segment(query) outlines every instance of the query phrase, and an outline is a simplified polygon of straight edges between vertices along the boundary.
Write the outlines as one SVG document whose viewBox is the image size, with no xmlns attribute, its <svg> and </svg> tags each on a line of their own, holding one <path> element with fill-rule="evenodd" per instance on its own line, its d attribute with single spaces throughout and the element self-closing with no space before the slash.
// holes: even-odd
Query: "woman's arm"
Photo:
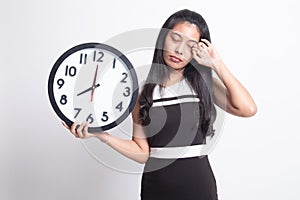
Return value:
<svg viewBox="0 0 300 200">
<path fill-rule="evenodd" d="M 75 131 L 77 124 L 75 123 L 69 128 L 64 124 L 65 127 L 69 129 L 74 136 L 82 139 L 92 137 L 96 137 L 107 144 L 114 149 L 123 155 L 141 164 L 143 164 L 148 160 L 149 156 L 149 146 L 142 126 L 138 122 L 138 114 L 140 105 L 139 105 L 138 100 L 132 112 L 133 124 L 133 135 L 132 140 L 121 139 L 112 135 L 107 132 L 97 134 L 93 134 L 88 132 L 88 123 L 86 122 L 82 123 Z"/>
<path fill-rule="evenodd" d="M 132 140 L 126 140 L 110 135 L 106 132 L 103 133 L 105 134 L 97 134 L 97 136 L 102 142 L 104 139 L 108 141 L 107 144 L 120 153 L 125 156 L 137 162 L 142 164 L 146 162 L 148 160 L 149 154 L 149 146 L 143 128 L 138 122 L 139 102 L 138 104 L 138 100 L 132 112 L 133 126 L 133 133 Z"/>
<path fill-rule="evenodd" d="M 216 104 L 224 110 L 234 115 L 244 117 L 248 117 L 252 116 L 257 112 L 257 108 L 255 103 L 253 99 L 249 93 L 243 85 L 235 78 L 222 61 L 215 64 L 215 71 L 218 76 L 221 79 L 213 78 L 213 97 Z"/>
<path fill-rule="evenodd" d="M 216 51 L 211 43 L 207 39 L 202 39 L 198 46 L 194 46 L 192 50 L 194 59 L 200 64 L 209 67 L 214 70 L 220 79 L 213 78 L 213 97 L 216 104 L 221 108 L 227 112 L 237 116 L 246 117 L 252 116 L 257 112 L 257 108 L 255 103 L 253 99 L 249 93 L 246 89 L 234 76 L 228 69 Z"/>
</svg>

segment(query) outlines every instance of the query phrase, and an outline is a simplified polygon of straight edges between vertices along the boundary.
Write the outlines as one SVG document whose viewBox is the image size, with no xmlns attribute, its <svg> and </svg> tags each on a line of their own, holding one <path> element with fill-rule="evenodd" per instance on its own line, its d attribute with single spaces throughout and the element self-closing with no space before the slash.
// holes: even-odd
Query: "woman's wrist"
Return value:
<svg viewBox="0 0 300 200">
<path fill-rule="evenodd" d="M 103 132 L 99 134 L 98 137 L 99 138 L 101 142 L 108 144 L 108 143 L 110 139 L 110 134 L 106 132 Z"/>
<path fill-rule="evenodd" d="M 220 59 L 216 60 L 212 63 L 214 63 L 213 68 L 213 69 L 218 75 L 222 73 L 220 72 L 227 67 L 226 66 L 222 60 Z"/>
</svg>

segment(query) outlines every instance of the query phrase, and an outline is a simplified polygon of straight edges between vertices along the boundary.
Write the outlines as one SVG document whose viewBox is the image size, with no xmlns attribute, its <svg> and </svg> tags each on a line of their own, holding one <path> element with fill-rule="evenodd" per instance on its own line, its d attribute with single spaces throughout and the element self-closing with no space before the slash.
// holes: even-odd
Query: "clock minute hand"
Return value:
<svg viewBox="0 0 300 200">
<path fill-rule="evenodd" d="M 98 66 L 99 65 L 97 65 L 95 73 L 92 87 L 91 98 L 91 103 L 93 100 L 94 92 L 95 88 L 95 84 L 97 76 Z"/>
<path fill-rule="evenodd" d="M 79 96 L 93 89 L 93 87 L 96 88 L 100 86 L 99 82 L 98 84 L 87 89 L 77 94 L 77 96 Z"/>
</svg>

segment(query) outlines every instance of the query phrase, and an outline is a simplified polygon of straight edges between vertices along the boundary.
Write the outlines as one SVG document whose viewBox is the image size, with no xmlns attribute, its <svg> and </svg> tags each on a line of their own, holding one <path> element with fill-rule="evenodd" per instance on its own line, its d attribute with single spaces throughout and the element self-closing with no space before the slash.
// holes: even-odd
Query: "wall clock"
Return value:
<svg viewBox="0 0 300 200">
<path fill-rule="evenodd" d="M 87 120 L 90 124 L 88 130 L 90 132 L 101 132 L 112 128 L 116 126 L 126 119 L 133 109 L 137 99 L 138 91 L 138 83 L 136 73 L 131 63 L 123 53 L 111 46 L 100 43 L 85 43 L 73 47 L 62 54 L 55 63 L 51 70 L 48 81 L 48 94 L 52 107 L 57 115 L 70 127 L 74 122 L 81 123 Z"/>
</svg>

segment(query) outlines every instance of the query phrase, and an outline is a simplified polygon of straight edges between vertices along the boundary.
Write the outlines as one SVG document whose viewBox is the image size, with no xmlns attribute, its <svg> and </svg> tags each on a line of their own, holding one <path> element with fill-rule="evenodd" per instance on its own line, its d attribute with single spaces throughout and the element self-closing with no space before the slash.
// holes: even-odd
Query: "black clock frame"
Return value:
<svg viewBox="0 0 300 200">
<path fill-rule="evenodd" d="M 57 71 L 63 61 L 69 56 L 74 53 L 83 49 L 92 48 L 96 48 L 105 50 L 111 52 L 121 59 L 125 64 L 129 71 L 130 75 L 132 79 L 133 87 L 133 91 L 131 100 L 129 105 L 125 111 L 118 119 L 111 123 L 104 126 L 96 127 L 88 127 L 88 131 L 92 133 L 105 131 L 111 129 L 115 127 L 124 121 L 132 111 L 136 103 L 138 94 L 138 81 L 137 76 L 135 70 L 133 66 L 126 56 L 121 52 L 113 47 L 102 43 L 84 43 L 73 47 L 61 55 L 55 63 L 52 68 L 49 76 L 48 83 L 48 93 L 51 105 L 55 112 L 59 117 L 62 120 L 70 127 L 74 122 L 66 117 L 61 111 L 58 106 L 55 100 L 54 95 L 53 89 L 54 79 Z"/>
</svg>

